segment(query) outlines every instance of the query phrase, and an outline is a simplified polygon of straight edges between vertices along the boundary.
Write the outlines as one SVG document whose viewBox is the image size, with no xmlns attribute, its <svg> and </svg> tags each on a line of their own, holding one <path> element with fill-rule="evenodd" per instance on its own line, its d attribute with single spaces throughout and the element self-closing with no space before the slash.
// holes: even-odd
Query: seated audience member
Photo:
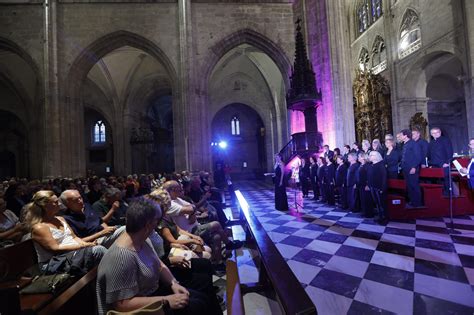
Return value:
<svg viewBox="0 0 474 315">
<path fill-rule="evenodd" d="M 360 165 L 357 160 L 357 153 L 350 152 L 348 156 L 349 167 L 347 173 L 347 180 L 346 178 L 347 186 L 347 191 L 348 207 L 351 212 L 360 212 L 358 201 L 359 200 L 357 187 L 356 185 L 357 171 Z"/>
<path fill-rule="evenodd" d="M 92 204 L 92 208 L 99 214 L 104 222 L 109 225 L 125 225 L 125 214 L 126 210 L 121 205 L 121 199 L 122 195 L 121 191 L 113 187 L 109 187 L 104 190 L 104 193 L 101 199 Z"/>
<path fill-rule="evenodd" d="M 345 164 L 342 156 L 338 155 L 336 159 L 337 165 L 337 167 L 335 177 L 335 186 L 338 192 L 339 198 L 339 202 L 341 206 L 344 210 L 348 208 L 347 201 L 347 184 L 346 180 L 347 176 L 347 171 L 348 169 L 346 164 Z"/>
<path fill-rule="evenodd" d="M 26 228 L 25 224 L 20 222 L 17 216 L 11 211 L 6 208 L 6 203 L 4 199 L 0 197 L 0 242 L 3 240 L 10 240 L 16 242 L 20 241 L 23 236 L 26 232 Z"/>
<path fill-rule="evenodd" d="M 335 167 L 332 160 L 329 156 L 329 155 L 325 157 L 326 164 L 324 172 L 323 183 L 325 195 L 324 199 L 325 199 L 327 204 L 331 205 L 335 205 L 334 186 L 335 188 Z"/>
<path fill-rule="evenodd" d="M 401 161 L 401 166 L 406 184 L 406 189 L 408 193 L 409 201 L 406 205 L 408 209 L 409 208 L 419 207 L 422 205 L 420 184 L 419 183 L 419 176 L 421 156 L 421 151 L 420 146 L 415 143 L 412 139 L 411 134 L 411 130 L 407 129 L 401 130 L 401 138 L 404 143 Z"/>
<path fill-rule="evenodd" d="M 83 200 L 80 194 L 77 190 L 66 190 L 61 194 L 60 198 L 63 205 L 67 208 L 63 216 L 66 221 L 74 232 L 76 236 L 80 237 L 83 241 L 88 242 L 98 241 L 97 243 L 107 248 L 109 248 L 125 229 L 124 227 L 109 226 L 103 222 L 99 215 L 93 210 L 89 204 L 83 202 Z"/>
<path fill-rule="evenodd" d="M 222 258 L 221 249 L 221 244 L 225 243 L 227 250 L 230 250 L 239 248 L 244 244 L 240 241 L 232 241 L 228 240 L 227 236 L 220 224 L 216 221 L 204 224 L 198 224 L 195 217 L 196 207 L 182 199 L 183 195 L 183 190 L 180 183 L 173 181 L 168 181 L 163 186 L 164 189 L 168 191 L 172 200 L 170 208 L 166 216 L 172 220 L 179 227 L 184 230 L 201 238 L 212 247 L 213 257 L 214 262 L 221 263 Z"/>
<path fill-rule="evenodd" d="M 385 153 L 384 160 L 385 165 L 387 169 L 387 174 L 389 179 L 396 179 L 398 178 L 398 174 L 401 156 L 401 152 L 396 149 L 395 144 L 393 139 L 394 138 L 385 140 L 385 145 L 387 149 Z"/>
<path fill-rule="evenodd" d="M 98 311 L 99 315 L 104 315 L 110 310 L 125 312 L 132 311 L 153 303 L 162 301 L 163 305 L 164 314 L 205 314 L 211 311 L 209 307 L 211 302 L 206 294 L 182 287 L 146 240 L 155 229 L 162 216 L 161 210 L 158 204 L 142 198 L 132 201 L 128 210 L 126 230 L 106 253 L 98 269 L 96 293 L 97 291 Z"/>
<path fill-rule="evenodd" d="M 381 224 L 385 224 L 388 218 L 387 211 L 386 201 L 387 197 L 387 171 L 383 162 L 383 159 L 380 153 L 376 151 L 371 151 L 369 157 L 371 164 L 369 168 L 368 167 L 367 181 L 371 194 L 373 200 L 377 208 L 379 217 L 377 221 Z"/>
<path fill-rule="evenodd" d="M 23 207 L 26 203 L 26 187 L 19 183 L 14 183 L 9 186 L 5 192 L 4 198 L 7 203 L 7 208 L 13 212 L 17 217 L 20 217 L 21 211 Z"/>
<path fill-rule="evenodd" d="M 192 250 L 193 252 L 192 257 L 202 257 L 207 259 L 211 259 L 211 249 L 205 245 L 201 237 L 192 234 L 178 227 L 166 214 L 171 206 L 171 198 L 168 192 L 163 189 L 157 189 L 147 196 L 160 204 L 161 209 L 162 207 L 163 217 L 157 228 L 161 237 L 164 239 L 164 249 L 168 254 L 173 246 L 186 250 Z"/>
<path fill-rule="evenodd" d="M 373 218 L 373 203 L 367 178 L 369 165 L 368 156 L 364 153 L 359 153 L 358 159 L 360 166 L 357 171 L 356 176 L 356 184 L 359 194 L 360 206 L 364 216 L 368 218 Z"/>
<path fill-rule="evenodd" d="M 99 179 L 95 177 L 96 178 L 91 178 L 89 181 L 88 188 L 89 186 L 89 192 L 86 194 L 88 203 L 93 204 L 101 198 L 103 193 L 102 192 L 102 187 L 101 183 Z"/>
<path fill-rule="evenodd" d="M 190 197 L 198 210 L 204 209 L 205 212 L 208 212 L 209 215 L 208 220 L 211 221 L 217 221 L 223 226 L 227 225 L 228 219 L 223 211 L 221 203 L 214 200 L 209 200 L 213 194 L 209 190 L 207 191 L 202 190 L 201 185 L 201 181 L 200 177 L 196 175 L 191 177 L 188 190 L 186 196 Z"/>
<path fill-rule="evenodd" d="M 54 256 L 69 252 L 73 255 L 73 252 L 90 246 L 92 255 L 86 255 L 90 260 L 84 265 L 91 267 L 98 263 L 106 251 L 105 247 L 98 245 L 94 242 L 86 242 L 77 237 L 63 218 L 56 215 L 60 211 L 59 200 L 53 191 L 43 191 L 36 192 L 31 201 L 26 207 L 26 221 L 31 231 L 31 234 L 38 257 L 38 261 L 43 269 L 47 268 L 49 260 Z"/>
<path fill-rule="evenodd" d="M 451 142 L 449 138 L 443 135 L 440 128 L 435 127 L 431 128 L 430 132 L 432 139 L 429 144 L 428 151 L 429 165 L 432 167 L 442 168 L 444 173 L 443 188 L 443 194 L 448 196 L 449 192 L 449 176 L 451 159 L 453 156 L 453 147 Z"/>
</svg>

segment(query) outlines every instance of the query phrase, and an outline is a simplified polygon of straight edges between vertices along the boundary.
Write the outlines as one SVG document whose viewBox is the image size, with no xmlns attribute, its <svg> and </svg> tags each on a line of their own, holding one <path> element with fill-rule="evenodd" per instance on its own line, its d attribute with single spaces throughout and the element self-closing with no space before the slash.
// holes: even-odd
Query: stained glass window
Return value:
<svg viewBox="0 0 474 315">
<path fill-rule="evenodd" d="M 231 131 L 232 135 L 240 135 L 240 123 L 237 117 L 234 116 L 231 121 Z"/>
<path fill-rule="evenodd" d="M 103 121 L 102 120 L 98 120 L 94 126 L 93 135 L 94 143 L 105 143 L 106 141 L 106 134 L 105 125 Z"/>
</svg>

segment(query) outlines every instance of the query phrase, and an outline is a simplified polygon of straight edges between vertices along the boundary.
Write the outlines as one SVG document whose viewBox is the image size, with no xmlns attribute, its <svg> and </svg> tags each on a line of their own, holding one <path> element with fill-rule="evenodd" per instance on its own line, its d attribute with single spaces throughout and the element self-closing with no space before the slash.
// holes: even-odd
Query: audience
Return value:
<svg viewBox="0 0 474 315">
<path fill-rule="evenodd" d="M 6 240 L 17 242 L 21 240 L 26 231 L 26 227 L 25 224 L 20 222 L 18 217 L 12 211 L 7 209 L 6 203 L 4 199 L 0 197 L 0 242 Z"/>
<path fill-rule="evenodd" d="M 98 311 L 99 315 L 105 314 L 110 310 L 125 312 L 132 311 L 155 302 L 163 302 L 163 309 L 165 314 L 203 314 L 211 311 L 208 307 L 211 303 L 206 294 L 181 286 L 164 263 L 160 259 L 147 240 L 150 235 L 155 229 L 162 216 L 161 210 L 158 204 L 146 199 L 137 199 L 131 203 L 126 215 L 127 221 L 126 230 L 116 241 L 104 256 L 98 268 L 97 283 L 96 292 L 97 290 Z"/>
<path fill-rule="evenodd" d="M 27 209 L 26 218 L 26 222 L 30 230 L 41 268 L 45 271 L 48 267 L 48 263 L 53 256 L 60 255 L 67 252 L 74 256 L 74 252 L 86 248 L 91 248 L 91 255 L 86 255 L 89 260 L 86 265 L 91 267 L 98 263 L 106 251 L 105 247 L 96 244 L 96 242 L 86 242 L 76 236 L 69 226 L 64 218 L 57 215 L 60 210 L 59 200 L 53 191 L 46 191 L 42 190 L 35 193 L 30 203 L 26 205 Z"/>
</svg>

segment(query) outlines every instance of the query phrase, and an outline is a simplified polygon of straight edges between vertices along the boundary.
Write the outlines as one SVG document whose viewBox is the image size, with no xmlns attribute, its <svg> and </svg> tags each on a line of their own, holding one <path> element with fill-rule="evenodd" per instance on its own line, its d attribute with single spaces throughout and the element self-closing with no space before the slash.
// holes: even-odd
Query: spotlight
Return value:
<svg viewBox="0 0 474 315">
<path fill-rule="evenodd" d="M 221 149 L 225 149 L 227 146 L 227 142 L 223 141 L 220 141 L 218 144 Z"/>
</svg>

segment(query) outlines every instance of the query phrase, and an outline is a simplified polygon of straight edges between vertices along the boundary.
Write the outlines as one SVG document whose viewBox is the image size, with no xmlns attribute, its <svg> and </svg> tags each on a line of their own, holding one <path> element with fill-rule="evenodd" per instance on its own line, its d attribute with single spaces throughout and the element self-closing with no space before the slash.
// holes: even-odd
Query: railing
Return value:
<svg viewBox="0 0 474 315">
<path fill-rule="evenodd" d="M 259 276 L 257 283 L 241 284 L 242 294 L 253 292 L 264 292 L 271 288 L 276 294 L 277 300 L 282 309 L 284 314 L 293 315 L 317 315 L 317 309 L 281 254 L 278 249 L 270 238 L 258 219 L 252 212 L 249 205 L 239 190 L 235 191 L 238 202 L 239 210 L 245 232 L 246 232 L 247 242 L 255 244 L 260 258 L 258 266 Z"/>
<path fill-rule="evenodd" d="M 319 152 L 322 142 L 322 134 L 318 132 L 300 132 L 292 135 L 292 139 L 286 144 L 280 152 L 283 161 L 286 165 L 296 154 L 303 154 Z"/>
</svg>

